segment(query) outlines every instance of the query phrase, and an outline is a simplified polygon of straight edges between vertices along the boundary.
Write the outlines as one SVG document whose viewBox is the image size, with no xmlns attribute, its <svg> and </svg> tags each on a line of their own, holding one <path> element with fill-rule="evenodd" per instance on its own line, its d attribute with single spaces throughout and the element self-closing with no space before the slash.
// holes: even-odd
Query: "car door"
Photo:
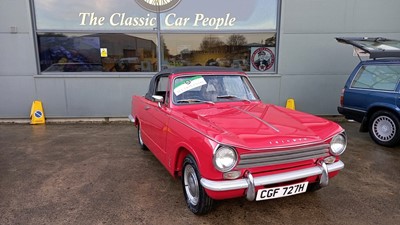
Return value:
<svg viewBox="0 0 400 225">
<path fill-rule="evenodd" d="M 168 76 L 161 76 L 156 79 L 154 95 L 164 96 L 164 102 L 160 103 L 153 101 L 146 101 L 146 104 L 144 106 L 145 114 L 147 114 L 144 118 L 142 132 L 146 134 L 150 138 L 146 145 L 163 164 L 165 163 L 165 156 L 167 127 L 169 119 L 170 110 L 166 102 L 168 100 L 167 95 L 168 85 L 169 83 Z"/>
</svg>

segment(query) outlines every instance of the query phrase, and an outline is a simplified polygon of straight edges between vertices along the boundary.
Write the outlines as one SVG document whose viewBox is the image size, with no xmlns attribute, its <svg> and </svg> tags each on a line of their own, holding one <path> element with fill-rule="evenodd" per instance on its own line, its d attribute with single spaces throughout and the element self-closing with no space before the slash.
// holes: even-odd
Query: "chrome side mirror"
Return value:
<svg viewBox="0 0 400 225">
<path fill-rule="evenodd" d="M 158 107 L 162 108 L 161 107 L 161 103 L 165 102 L 164 101 L 164 98 L 162 96 L 156 95 L 152 95 L 152 99 L 153 101 L 158 103 Z"/>
</svg>

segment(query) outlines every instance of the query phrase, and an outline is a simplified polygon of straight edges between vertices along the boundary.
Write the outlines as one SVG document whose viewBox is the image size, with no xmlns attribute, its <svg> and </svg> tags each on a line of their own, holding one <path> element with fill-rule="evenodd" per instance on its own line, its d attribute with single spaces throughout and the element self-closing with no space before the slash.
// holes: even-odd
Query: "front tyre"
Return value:
<svg viewBox="0 0 400 225">
<path fill-rule="evenodd" d="M 144 143 L 142 137 L 142 133 L 141 129 L 140 122 L 138 122 L 137 127 L 137 134 L 138 142 L 140 146 L 141 149 L 144 150 L 148 150 L 147 146 Z"/>
<path fill-rule="evenodd" d="M 203 188 L 200 183 L 200 177 L 197 165 L 194 159 L 190 154 L 184 160 L 183 164 L 182 183 L 184 195 L 188 207 L 193 213 L 198 215 L 205 214 L 212 209 L 213 201 L 207 194 Z"/>
<path fill-rule="evenodd" d="M 371 117 L 369 124 L 369 133 L 372 139 L 378 144 L 383 146 L 392 147 L 398 144 L 400 140 L 400 122 L 398 118 L 392 113 L 388 111 L 376 111 Z"/>
</svg>

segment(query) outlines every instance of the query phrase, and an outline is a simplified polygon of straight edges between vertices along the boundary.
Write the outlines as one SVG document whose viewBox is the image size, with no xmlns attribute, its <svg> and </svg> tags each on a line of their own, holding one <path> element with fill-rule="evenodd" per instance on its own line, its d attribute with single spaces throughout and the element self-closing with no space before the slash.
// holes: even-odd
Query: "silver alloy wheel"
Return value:
<svg viewBox="0 0 400 225">
<path fill-rule="evenodd" d="M 185 169 L 184 170 L 184 181 L 185 191 L 188 199 L 192 205 L 197 205 L 199 201 L 199 184 L 195 170 L 191 165 L 186 165 Z"/>
<path fill-rule="evenodd" d="M 395 137 L 396 131 L 396 127 L 394 122 L 390 117 L 386 116 L 378 116 L 373 122 L 372 129 L 373 127 L 373 133 L 375 137 L 379 140 L 383 142 L 386 142 L 391 140 Z"/>
</svg>

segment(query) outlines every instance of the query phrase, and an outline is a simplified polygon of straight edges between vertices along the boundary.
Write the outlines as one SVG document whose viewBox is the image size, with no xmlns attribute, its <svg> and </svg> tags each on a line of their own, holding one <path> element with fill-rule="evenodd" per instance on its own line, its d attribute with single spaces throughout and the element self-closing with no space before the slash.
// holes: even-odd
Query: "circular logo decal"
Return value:
<svg viewBox="0 0 400 225">
<path fill-rule="evenodd" d="M 275 59 L 274 53 L 268 48 L 266 47 L 261 47 L 257 49 L 256 49 L 251 56 L 251 61 L 252 65 L 256 70 L 260 71 L 264 71 L 268 70 L 273 66 Z"/>
<path fill-rule="evenodd" d="M 34 112 L 34 114 L 36 118 L 40 118 L 44 115 L 43 114 L 40 110 L 38 110 Z"/>
<path fill-rule="evenodd" d="M 172 9 L 173 8 L 177 5 L 178 5 L 181 0 L 136 0 L 137 3 L 143 8 L 149 11 L 154 12 L 164 12 Z"/>
</svg>

